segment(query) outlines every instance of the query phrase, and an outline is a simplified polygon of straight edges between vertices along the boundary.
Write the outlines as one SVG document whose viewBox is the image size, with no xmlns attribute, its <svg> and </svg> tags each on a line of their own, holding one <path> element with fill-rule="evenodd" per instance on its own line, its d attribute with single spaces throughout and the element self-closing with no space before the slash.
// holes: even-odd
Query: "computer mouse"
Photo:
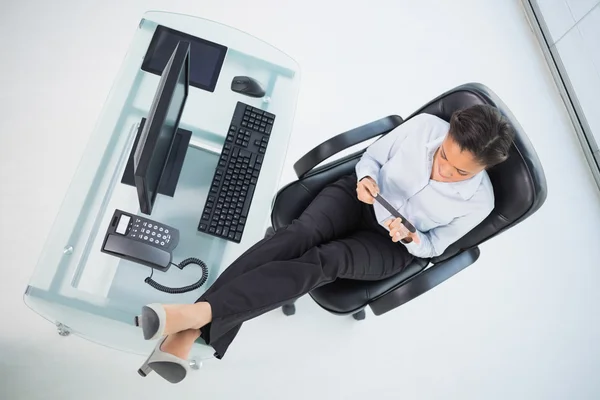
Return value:
<svg viewBox="0 0 600 400">
<path fill-rule="evenodd" d="M 231 85 L 231 90 L 238 93 L 253 97 L 259 98 L 265 96 L 265 92 L 258 81 L 250 77 L 244 76 L 237 76 L 233 78 Z"/>
</svg>

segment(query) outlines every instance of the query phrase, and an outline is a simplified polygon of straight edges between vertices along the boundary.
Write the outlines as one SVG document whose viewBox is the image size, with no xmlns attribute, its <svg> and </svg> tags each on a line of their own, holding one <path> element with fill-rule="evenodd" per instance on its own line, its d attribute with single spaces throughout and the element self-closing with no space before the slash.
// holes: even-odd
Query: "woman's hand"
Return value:
<svg viewBox="0 0 600 400">
<path fill-rule="evenodd" d="M 379 194 L 379 188 L 377 184 L 373 178 L 369 177 L 365 177 L 358 182 L 356 192 L 357 190 L 357 196 L 359 200 L 367 204 L 373 204 L 375 201 L 375 196 Z"/>
<path fill-rule="evenodd" d="M 390 219 L 384 222 L 384 224 L 390 231 L 390 236 L 393 242 L 397 242 L 410 237 L 410 241 L 414 241 L 417 245 L 420 243 L 420 239 L 417 233 L 411 233 L 402 223 L 402 218 L 396 218 L 394 219 Z"/>
</svg>

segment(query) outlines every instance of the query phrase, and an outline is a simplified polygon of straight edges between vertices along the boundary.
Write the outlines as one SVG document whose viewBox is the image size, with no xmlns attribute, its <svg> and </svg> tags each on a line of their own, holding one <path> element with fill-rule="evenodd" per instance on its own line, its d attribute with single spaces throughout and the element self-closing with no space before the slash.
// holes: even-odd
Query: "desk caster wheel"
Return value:
<svg viewBox="0 0 600 400">
<path fill-rule="evenodd" d="M 286 304 L 282 306 L 282 310 L 284 314 L 284 315 L 289 316 L 294 315 L 296 311 L 295 306 L 294 304 Z"/>
<path fill-rule="evenodd" d="M 354 319 L 358 321 L 363 320 L 366 318 L 366 313 L 364 309 L 352 315 Z"/>
</svg>

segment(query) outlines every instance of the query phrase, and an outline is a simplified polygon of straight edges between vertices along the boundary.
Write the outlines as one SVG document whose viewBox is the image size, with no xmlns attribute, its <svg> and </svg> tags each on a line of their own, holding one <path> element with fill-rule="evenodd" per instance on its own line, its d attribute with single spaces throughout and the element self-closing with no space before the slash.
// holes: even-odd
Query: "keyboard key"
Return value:
<svg viewBox="0 0 600 400">
<path fill-rule="evenodd" d="M 216 230 L 216 234 L 219 235 L 223 234 L 222 233 L 222 227 L 219 226 Z"/>
<path fill-rule="evenodd" d="M 206 231 L 208 227 L 206 224 L 200 224 L 199 228 L 200 228 L 201 231 Z"/>
<path fill-rule="evenodd" d="M 235 240 L 239 242 L 240 240 L 241 242 L 241 238 L 242 234 L 239 232 L 235 234 Z"/>
<path fill-rule="evenodd" d="M 241 216 L 243 217 L 247 217 L 249 211 L 251 200 L 253 196 L 255 186 L 250 186 L 250 188 L 248 194 L 247 199 L 244 204 L 244 206 L 242 209 Z"/>
<path fill-rule="evenodd" d="M 250 152 L 246 150 L 240 149 L 239 151 L 239 155 L 246 158 L 250 158 L 251 157 L 251 153 Z"/>
</svg>

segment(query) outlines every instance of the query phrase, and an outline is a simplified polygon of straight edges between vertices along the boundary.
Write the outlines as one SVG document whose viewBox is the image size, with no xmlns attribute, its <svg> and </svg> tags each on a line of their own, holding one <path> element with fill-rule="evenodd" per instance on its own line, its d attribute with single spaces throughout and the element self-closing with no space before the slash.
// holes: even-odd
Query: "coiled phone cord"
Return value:
<svg viewBox="0 0 600 400">
<path fill-rule="evenodd" d="M 158 290 L 166 293 L 173 294 L 179 294 L 188 292 L 196 289 L 202 286 L 206 281 L 208 277 L 208 268 L 204 262 L 197 258 L 188 258 L 179 263 L 180 264 L 170 263 L 183 271 L 183 268 L 190 264 L 195 264 L 200 266 L 202 270 L 202 275 L 200 279 L 195 283 L 190 285 L 177 288 L 173 288 L 162 285 L 152 279 L 154 270 L 153 268 L 150 277 L 145 278 L 145 283 Z"/>
</svg>

